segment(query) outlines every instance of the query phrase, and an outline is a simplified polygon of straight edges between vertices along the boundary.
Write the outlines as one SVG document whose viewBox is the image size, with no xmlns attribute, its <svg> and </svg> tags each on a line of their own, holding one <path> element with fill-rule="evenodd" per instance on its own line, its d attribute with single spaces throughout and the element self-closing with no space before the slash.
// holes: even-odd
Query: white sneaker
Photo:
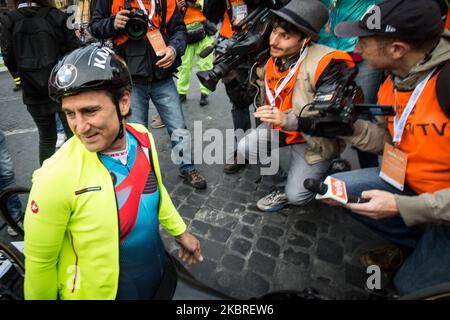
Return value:
<svg viewBox="0 0 450 320">
<path fill-rule="evenodd" d="M 7 231 L 8 235 L 14 237 L 18 236 L 18 234 L 12 227 L 8 226 Z M 23 224 L 22 222 L 18 222 L 19 227 L 23 228 Z"/>
<path fill-rule="evenodd" d="M 269 194 L 258 201 L 257 204 L 258 209 L 265 212 L 272 212 L 280 210 L 285 206 L 288 202 L 286 195 L 283 191 L 275 190 Z"/>
<path fill-rule="evenodd" d="M 58 133 L 57 136 L 56 148 L 60 148 L 64 143 L 66 139 L 66 137 L 64 133 Z"/>
</svg>

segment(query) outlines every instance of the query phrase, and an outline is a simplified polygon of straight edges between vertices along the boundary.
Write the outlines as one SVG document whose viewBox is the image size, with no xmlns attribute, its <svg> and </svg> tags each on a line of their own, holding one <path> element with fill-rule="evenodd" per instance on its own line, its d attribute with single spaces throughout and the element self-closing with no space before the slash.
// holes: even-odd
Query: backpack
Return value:
<svg viewBox="0 0 450 320">
<path fill-rule="evenodd" d="M 13 23 L 12 31 L 11 35 L 13 55 L 20 75 L 22 79 L 24 93 L 33 96 L 41 96 L 48 92 L 48 80 L 52 69 L 59 59 L 61 51 L 59 48 L 55 28 L 46 18 L 49 12 L 52 8 L 49 7 L 39 8 L 35 16 L 28 16 L 24 15 L 17 10 L 12 11 L 8 14 Z"/>
</svg>

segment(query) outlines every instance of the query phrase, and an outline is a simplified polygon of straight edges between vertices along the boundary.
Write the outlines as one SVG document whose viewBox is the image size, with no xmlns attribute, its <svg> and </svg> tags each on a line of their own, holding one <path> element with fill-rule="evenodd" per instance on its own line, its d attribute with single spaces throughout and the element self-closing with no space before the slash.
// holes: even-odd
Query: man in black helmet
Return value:
<svg viewBox="0 0 450 320">
<path fill-rule="evenodd" d="M 179 257 L 190 265 L 203 260 L 199 241 L 186 230 L 186 226 L 173 204 L 162 182 L 154 140 L 144 125 L 126 124 L 124 119 L 130 110 L 131 79 L 126 64 L 108 48 L 89 46 L 74 51 L 62 59 L 53 69 L 49 82 L 50 96 L 57 101 L 62 101 L 62 107 L 74 136 L 33 175 L 33 184 L 25 216 L 25 254 L 26 270 L 24 287 L 26 299 L 138 299 L 171 298 L 174 290 L 174 274 L 159 233 L 159 222 L 173 236 L 180 245 Z"/>
</svg>

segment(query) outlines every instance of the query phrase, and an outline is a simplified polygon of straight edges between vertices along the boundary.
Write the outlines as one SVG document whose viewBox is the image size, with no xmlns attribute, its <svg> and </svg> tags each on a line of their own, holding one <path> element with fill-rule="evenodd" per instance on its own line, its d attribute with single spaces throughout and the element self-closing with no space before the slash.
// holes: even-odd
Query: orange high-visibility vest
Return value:
<svg viewBox="0 0 450 320">
<path fill-rule="evenodd" d="M 450 121 L 442 111 L 437 99 L 436 90 L 436 83 L 439 73 L 433 76 L 428 82 L 417 102 L 408 119 L 398 148 L 408 155 L 405 182 L 410 188 L 419 194 L 427 192 L 433 192 L 450 187 Z M 378 103 L 382 105 L 390 105 L 394 106 L 397 99 L 397 112 L 400 117 L 412 94 L 412 91 L 404 92 L 397 91 L 397 98 L 395 96 L 394 87 L 391 78 L 388 78 L 381 87 L 378 93 Z M 389 133 L 393 136 L 393 117 L 387 117 Z"/>
<path fill-rule="evenodd" d="M 224 18 L 223 18 L 221 27 L 219 31 L 219 35 L 225 38 L 229 38 L 233 36 L 234 32 L 232 29 L 231 22 L 229 16 L 229 14 L 227 10 L 225 10 Z M 229 2 L 231 6 L 239 4 L 245 5 L 242 0 L 230 0 Z"/>
<path fill-rule="evenodd" d="M 176 4 L 175 0 L 166 0 L 167 4 L 166 25 L 167 25 L 173 14 L 176 8 Z M 112 16 L 116 16 L 119 11 L 123 9 L 125 2 L 124 0 L 114 0 L 112 6 Z M 120 35 L 116 37 L 115 36 L 114 41 L 115 45 L 120 45 L 124 43 L 128 40 L 128 36 L 124 35 Z M 152 23 L 156 28 L 160 28 L 160 17 L 156 11 L 152 19 Z M 149 15 L 151 11 L 151 0 L 141 0 Z M 130 5 L 134 8 L 140 8 L 137 0 L 132 0 Z"/>
<path fill-rule="evenodd" d="M 188 25 L 195 22 L 202 22 L 206 21 L 206 18 L 201 10 L 202 9 L 194 8 L 188 6 L 184 17 L 184 22 L 187 26 Z"/>
<path fill-rule="evenodd" d="M 331 52 L 323 57 L 319 62 L 316 69 L 313 81 L 315 87 L 318 80 L 327 66 L 334 60 L 343 60 L 348 67 L 354 67 L 355 65 L 350 55 L 343 51 L 337 50 Z M 292 98 L 296 82 L 300 75 L 298 74 L 301 67 L 300 65 L 295 75 L 294 75 L 283 89 L 280 94 L 276 99 L 275 103 L 275 107 L 279 108 L 283 113 L 291 109 L 293 105 Z M 275 64 L 275 60 L 271 56 L 266 65 L 266 76 L 269 89 L 274 93 L 277 85 L 280 84 L 290 71 L 279 72 L 278 68 Z M 305 142 L 305 140 L 299 131 L 284 131 L 280 126 L 274 125 L 272 127 L 287 135 L 285 142 L 288 144 L 292 144 Z"/>
</svg>

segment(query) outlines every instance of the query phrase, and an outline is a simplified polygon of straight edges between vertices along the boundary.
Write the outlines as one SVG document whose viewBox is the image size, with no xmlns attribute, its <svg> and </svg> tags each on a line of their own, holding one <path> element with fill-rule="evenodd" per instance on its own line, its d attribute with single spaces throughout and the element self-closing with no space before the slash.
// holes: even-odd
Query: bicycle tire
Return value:
<svg viewBox="0 0 450 320">
<path fill-rule="evenodd" d="M 0 192 L 0 215 L 6 223 L 20 235 L 23 237 L 24 233 L 23 229 L 17 224 L 17 221 L 12 218 L 6 205 L 7 200 L 13 195 L 18 194 L 25 194 L 30 192 L 30 189 L 24 187 L 17 186 L 5 189 Z M 24 212 L 22 212 L 22 216 L 19 220 L 23 219 Z"/>
<path fill-rule="evenodd" d="M 25 273 L 25 260 L 24 255 L 11 245 L 1 240 L 0 241 L 0 250 L 3 251 L 6 256 L 13 264 L 18 270 L 21 276 L 23 277 Z"/>
</svg>

